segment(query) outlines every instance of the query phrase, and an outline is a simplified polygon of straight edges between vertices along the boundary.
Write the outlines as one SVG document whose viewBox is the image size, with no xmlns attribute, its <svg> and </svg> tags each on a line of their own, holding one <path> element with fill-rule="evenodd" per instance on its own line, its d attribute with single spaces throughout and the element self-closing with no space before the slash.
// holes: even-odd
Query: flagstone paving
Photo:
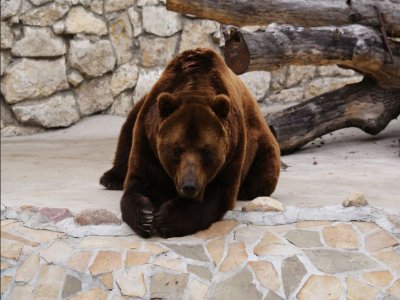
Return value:
<svg viewBox="0 0 400 300">
<path fill-rule="evenodd" d="M 26 227 L 25 208 L 14 219 L 1 217 L 1 289 L 2 299 L 102 299 L 106 300 L 135 299 L 281 299 L 366 299 L 400 299 L 400 250 L 398 233 L 389 232 L 374 223 L 354 221 L 305 221 L 279 225 L 254 225 L 249 222 L 226 220 L 214 224 L 209 229 L 187 237 L 165 239 L 157 238 L 143 239 L 133 234 L 126 236 L 77 236 L 73 234 Z M 40 218 L 34 215 L 39 211 L 29 207 L 30 218 Z"/>
</svg>

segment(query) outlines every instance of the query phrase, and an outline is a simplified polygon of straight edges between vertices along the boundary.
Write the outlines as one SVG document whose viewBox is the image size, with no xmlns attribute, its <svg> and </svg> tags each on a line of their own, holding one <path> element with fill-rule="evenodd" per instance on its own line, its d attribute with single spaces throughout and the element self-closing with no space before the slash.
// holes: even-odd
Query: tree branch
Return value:
<svg viewBox="0 0 400 300">
<path fill-rule="evenodd" d="M 287 0 L 275 1 L 253 0 L 245 1 L 223 0 L 167 0 L 167 9 L 178 12 L 195 15 L 200 18 L 211 19 L 224 24 L 229 24 L 237 26 L 256 25 L 266 25 L 272 23 L 290 24 L 305 27 L 313 27 L 329 25 L 338 26 L 357 23 L 366 26 L 379 27 L 380 24 L 377 12 L 374 7 L 376 6 L 384 17 L 388 36 L 400 37 L 400 4 L 398 0 L 331 0 L 327 1 L 313 0 Z"/>
<path fill-rule="evenodd" d="M 377 80 L 382 87 L 400 87 L 400 43 L 389 41 L 393 56 L 393 63 L 389 63 L 390 57 L 383 44 L 381 36 L 373 29 L 359 25 L 351 25 L 340 27 L 327 27 L 305 28 L 288 25 L 270 24 L 264 32 L 250 33 L 235 27 L 227 27 L 224 31 L 225 41 L 224 53 L 227 64 L 235 73 L 240 74 L 248 71 L 261 70 L 271 71 L 286 65 L 316 65 L 337 64 L 351 68 L 365 74 L 369 74 Z"/>
<path fill-rule="evenodd" d="M 281 150 L 282 154 L 289 154 L 299 149 L 306 144 L 316 138 L 339 129 L 350 127 L 357 127 L 369 134 L 375 135 L 382 131 L 389 123 L 393 119 L 397 118 L 400 113 L 400 89 L 384 89 L 368 78 L 364 78 L 364 81 L 354 84 L 348 85 L 338 90 L 315 97 L 307 101 L 276 113 L 267 115 L 266 118 L 269 125 L 276 134 Z"/>
</svg>

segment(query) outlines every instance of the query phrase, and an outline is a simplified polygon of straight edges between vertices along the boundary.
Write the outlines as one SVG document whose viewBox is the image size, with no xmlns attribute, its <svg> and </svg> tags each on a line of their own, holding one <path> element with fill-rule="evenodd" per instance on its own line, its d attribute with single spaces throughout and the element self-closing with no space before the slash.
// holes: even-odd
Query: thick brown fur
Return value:
<svg viewBox="0 0 400 300">
<path fill-rule="evenodd" d="M 252 199 L 258 196 L 268 196 L 275 190 L 280 170 L 280 154 L 278 145 L 259 109 L 254 98 L 242 82 L 226 65 L 222 58 L 212 50 L 198 49 L 183 52 L 171 61 L 148 95 L 135 105 L 121 131 L 113 168 L 106 172 L 100 180 L 101 184 L 110 189 L 125 188 L 121 203 L 122 218 L 128 224 L 141 236 L 146 237 L 157 234 L 163 237 L 182 236 L 207 228 L 214 222 L 222 218 L 226 211 L 233 208 L 237 198 L 244 199 Z"/>
</svg>

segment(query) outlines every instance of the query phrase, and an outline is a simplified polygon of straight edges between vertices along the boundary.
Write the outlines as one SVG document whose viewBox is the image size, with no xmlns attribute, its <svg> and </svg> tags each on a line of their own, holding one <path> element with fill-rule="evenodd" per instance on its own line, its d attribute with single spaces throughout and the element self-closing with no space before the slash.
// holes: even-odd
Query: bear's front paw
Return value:
<svg viewBox="0 0 400 300">
<path fill-rule="evenodd" d="M 121 202 L 122 218 L 137 234 L 145 238 L 151 237 L 153 226 L 153 213 L 154 209 L 150 201 L 147 197 L 140 196 L 134 201 L 131 199 L 123 198 Z"/>
<path fill-rule="evenodd" d="M 156 231 L 161 237 L 166 238 L 180 236 L 184 235 L 180 227 L 182 220 L 179 219 L 178 213 L 178 209 L 173 201 L 168 201 L 161 206 L 159 210 L 155 213 L 153 221 L 153 227 Z"/>
<path fill-rule="evenodd" d="M 108 171 L 104 173 L 100 179 L 100 184 L 110 190 L 122 190 L 123 188 L 124 178 L 121 178 L 116 171 L 113 168 Z"/>
</svg>

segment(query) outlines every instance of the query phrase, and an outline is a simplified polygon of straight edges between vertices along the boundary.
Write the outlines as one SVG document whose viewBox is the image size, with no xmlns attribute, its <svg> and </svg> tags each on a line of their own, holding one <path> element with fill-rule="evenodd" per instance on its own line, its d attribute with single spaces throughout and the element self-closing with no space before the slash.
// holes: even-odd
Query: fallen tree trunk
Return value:
<svg viewBox="0 0 400 300">
<path fill-rule="evenodd" d="M 339 27 L 328 27 L 306 28 L 284 25 L 270 24 L 264 32 L 250 33 L 235 27 L 227 27 L 224 32 L 226 42 L 223 50 L 226 62 L 235 73 L 240 74 L 245 72 L 259 70 L 272 71 L 286 65 L 319 65 L 336 64 L 350 68 L 371 76 L 377 80 L 380 86 L 389 88 L 400 87 L 400 43 L 389 42 L 393 56 L 391 57 L 386 49 L 381 37 L 375 30 L 364 26 L 354 25 Z"/>
<path fill-rule="evenodd" d="M 328 1 L 312 0 L 286 0 L 276 1 L 254 0 L 243 1 L 225 0 L 216 1 L 214 0 L 167 0 L 167 9 L 182 13 L 191 14 L 201 18 L 216 20 L 221 23 L 239 26 L 254 25 L 266 25 L 272 23 L 278 22 L 282 24 L 289 24 L 306 27 L 312 27 L 328 25 L 338 26 L 357 23 L 366 26 L 379 27 L 380 23 L 378 15 L 375 7 L 377 7 L 384 17 L 386 25 L 386 31 L 389 36 L 400 36 L 400 2 L 397 0 L 332 0 Z"/>
<path fill-rule="evenodd" d="M 276 135 L 282 154 L 289 154 L 299 149 L 309 142 L 323 135 L 339 129 L 350 127 L 356 127 L 369 134 L 375 135 L 382 131 L 389 123 L 393 119 L 399 116 L 400 112 L 400 89 L 385 89 L 381 87 L 375 82 L 366 77 L 363 81 L 355 84 L 348 85 L 338 90 L 321 95 L 313 98 L 300 104 L 290 107 L 282 111 L 272 114 L 266 116 L 267 121 Z"/>
</svg>

